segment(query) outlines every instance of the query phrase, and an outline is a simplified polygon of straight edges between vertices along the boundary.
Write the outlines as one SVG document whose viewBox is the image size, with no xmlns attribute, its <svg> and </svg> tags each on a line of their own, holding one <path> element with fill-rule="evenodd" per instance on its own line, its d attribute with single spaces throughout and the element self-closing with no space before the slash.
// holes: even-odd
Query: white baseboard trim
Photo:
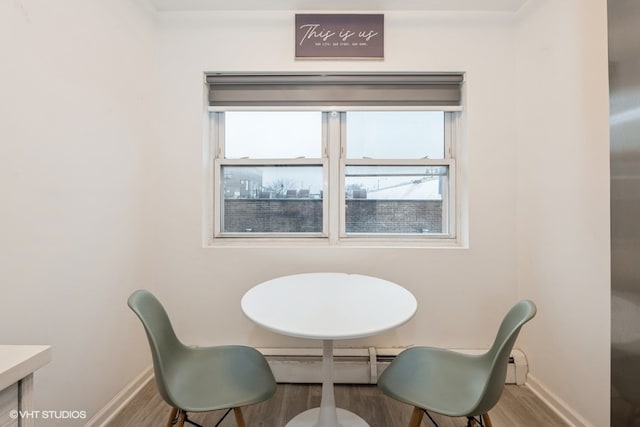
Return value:
<svg viewBox="0 0 640 427">
<path fill-rule="evenodd" d="M 378 377 L 397 355 L 405 349 L 404 347 L 384 348 L 364 347 L 356 348 L 334 348 L 334 382 L 348 384 L 376 384 Z M 257 348 L 265 356 L 278 383 L 322 383 L 322 348 Z M 507 369 L 506 383 L 520 385 L 525 384 L 528 371 L 526 356 L 521 351 L 514 349 L 511 354 L 511 360 Z M 461 349 L 454 349 L 456 351 L 469 354 L 481 354 L 487 350 Z"/>
<path fill-rule="evenodd" d="M 527 382 L 526 384 L 532 392 L 544 402 L 566 422 L 573 427 L 593 427 L 593 425 L 591 424 L 556 395 L 550 391 L 539 381 L 533 375 L 529 374 L 527 378 Z"/>
<path fill-rule="evenodd" d="M 154 378 L 153 371 L 153 367 L 151 366 L 146 369 L 133 380 L 129 383 L 117 394 L 114 397 L 107 405 L 97 412 L 85 425 L 85 427 L 99 427 L 104 426 L 127 404 L 135 397 L 146 384 Z"/>
</svg>

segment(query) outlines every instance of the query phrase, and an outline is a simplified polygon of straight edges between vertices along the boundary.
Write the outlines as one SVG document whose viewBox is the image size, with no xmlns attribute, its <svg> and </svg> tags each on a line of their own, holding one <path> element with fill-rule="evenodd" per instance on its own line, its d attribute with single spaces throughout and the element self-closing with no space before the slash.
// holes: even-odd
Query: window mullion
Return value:
<svg viewBox="0 0 640 427">
<path fill-rule="evenodd" d="M 221 165 L 248 166 L 305 166 L 322 165 L 325 163 L 325 159 L 319 158 L 304 158 L 286 159 L 218 159 L 218 163 Z"/>
<path fill-rule="evenodd" d="M 344 170 L 341 157 L 342 143 L 342 125 L 344 113 L 331 112 L 326 115 L 328 124 L 327 133 L 329 166 L 328 187 L 328 209 L 327 218 L 329 222 L 329 237 L 330 243 L 337 243 L 344 219 L 344 202 L 341 196 L 343 189 L 344 181 L 343 172 Z"/>
<path fill-rule="evenodd" d="M 344 165 L 382 166 L 433 166 L 450 165 L 453 161 L 453 159 L 448 158 L 446 159 L 344 159 Z"/>
</svg>

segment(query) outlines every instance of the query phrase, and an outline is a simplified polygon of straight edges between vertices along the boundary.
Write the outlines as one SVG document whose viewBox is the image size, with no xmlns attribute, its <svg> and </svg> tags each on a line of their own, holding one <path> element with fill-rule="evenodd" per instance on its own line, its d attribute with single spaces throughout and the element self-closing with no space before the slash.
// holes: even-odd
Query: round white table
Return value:
<svg viewBox="0 0 640 427">
<path fill-rule="evenodd" d="M 356 414 L 335 407 L 333 383 L 333 341 L 371 336 L 391 329 L 403 324 L 413 317 L 417 308 L 416 299 L 409 291 L 394 283 L 378 278 L 363 275 L 339 273 L 309 273 L 281 277 L 264 282 L 250 289 L 242 298 L 241 305 L 244 314 L 255 323 L 271 331 L 288 336 L 323 340 L 323 374 L 321 406 L 296 415 L 286 427 L 364 427 L 369 425 Z"/>
</svg>

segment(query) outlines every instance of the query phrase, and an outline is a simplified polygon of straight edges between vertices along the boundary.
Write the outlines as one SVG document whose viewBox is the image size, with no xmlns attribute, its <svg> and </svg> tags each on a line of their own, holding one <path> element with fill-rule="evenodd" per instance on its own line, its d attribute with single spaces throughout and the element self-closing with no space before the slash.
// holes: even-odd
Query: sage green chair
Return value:
<svg viewBox="0 0 640 427">
<path fill-rule="evenodd" d="M 245 346 L 231 345 L 208 347 L 193 347 L 184 345 L 177 337 L 165 310 L 159 301 L 147 290 L 138 290 L 129 297 L 128 304 L 142 322 L 150 345 L 156 382 L 160 395 L 172 408 L 167 426 L 176 424 L 180 427 L 186 422 L 198 425 L 187 418 L 187 412 L 206 412 L 226 409 L 225 417 L 233 408 L 238 426 L 245 427 L 241 407 L 267 400 L 275 393 L 276 383 L 270 368 L 262 354 L 253 348 Z"/>
<path fill-rule="evenodd" d="M 535 316 L 536 310 L 534 303 L 528 300 L 523 300 L 514 305 L 503 320 L 491 348 L 485 353 L 478 355 L 471 355 L 444 349 L 428 347 L 412 347 L 402 352 L 383 372 L 378 381 L 378 386 L 384 394 L 414 407 L 409 427 L 419 427 L 425 412 L 436 427 L 437 424 L 429 412 L 451 417 L 466 417 L 468 421 L 467 426 L 472 426 L 477 423 L 481 426 L 492 427 L 488 413 L 498 401 L 504 388 L 509 357 L 521 327 Z"/>
</svg>

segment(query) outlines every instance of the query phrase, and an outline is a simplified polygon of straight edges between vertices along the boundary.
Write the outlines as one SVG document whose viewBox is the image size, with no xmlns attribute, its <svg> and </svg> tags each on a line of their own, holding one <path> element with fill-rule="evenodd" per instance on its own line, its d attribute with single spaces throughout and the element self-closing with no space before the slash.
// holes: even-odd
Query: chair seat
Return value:
<svg viewBox="0 0 640 427">
<path fill-rule="evenodd" d="M 402 352 L 391 365 L 384 370 L 378 381 L 378 386 L 386 395 L 403 402 L 433 412 L 448 416 L 455 417 L 474 415 L 481 415 L 472 413 L 482 397 L 487 378 L 488 372 L 484 358 L 480 355 L 470 355 L 444 349 L 428 347 L 413 347 Z"/>
<path fill-rule="evenodd" d="M 236 345 L 210 347 L 189 347 L 181 356 L 173 371 L 164 373 L 167 386 L 167 390 L 176 406 L 188 412 L 203 412 L 235 407 L 240 407 L 257 403 L 266 400 L 274 394 L 276 385 L 269 367 L 261 353 L 251 347 Z"/>
</svg>

